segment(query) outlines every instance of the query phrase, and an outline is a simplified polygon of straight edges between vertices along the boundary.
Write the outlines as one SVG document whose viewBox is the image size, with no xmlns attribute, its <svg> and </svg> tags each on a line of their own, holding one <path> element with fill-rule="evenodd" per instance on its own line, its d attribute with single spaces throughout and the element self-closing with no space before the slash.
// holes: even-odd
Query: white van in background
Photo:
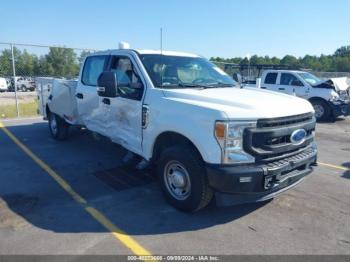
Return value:
<svg viewBox="0 0 350 262">
<path fill-rule="evenodd" d="M 0 77 L 0 92 L 4 92 L 8 91 L 8 86 L 7 82 L 5 78 Z"/>
</svg>

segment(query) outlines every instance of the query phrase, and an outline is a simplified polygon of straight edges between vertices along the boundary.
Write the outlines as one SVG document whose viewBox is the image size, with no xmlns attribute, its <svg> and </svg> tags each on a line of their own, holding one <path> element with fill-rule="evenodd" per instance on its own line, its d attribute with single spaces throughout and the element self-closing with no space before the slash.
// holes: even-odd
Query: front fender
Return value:
<svg viewBox="0 0 350 262">
<path fill-rule="evenodd" d="M 143 147 L 144 157 L 148 160 L 152 158 L 154 144 L 158 136 L 164 132 L 175 132 L 185 137 L 192 142 L 199 152 L 206 163 L 221 163 L 221 149 L 214 135 L 214 131 L 215 121 L 226 119 L 225 113 L 219 111 L 199 106 L 164 98 L 160 103 L 155 106 L 150 105 L 149 119 L 149 123 L 143 134 Z"/>
</svg>

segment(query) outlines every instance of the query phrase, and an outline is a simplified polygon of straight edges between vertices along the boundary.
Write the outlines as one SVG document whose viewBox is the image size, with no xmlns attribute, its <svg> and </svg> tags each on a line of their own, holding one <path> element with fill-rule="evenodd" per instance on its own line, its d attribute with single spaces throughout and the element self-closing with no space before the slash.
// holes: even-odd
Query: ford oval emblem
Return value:
<svg viewBox="0 0 350 262">
<path fill-rule="evenodd" d="M 298 129 L 294 131 L 293 132 L 290 137 L 290 140 L 293 145 L 298 145 L 302 144 L 305 140 L 307 134 L 305 130 L 303 129 Z"/>
</svg>

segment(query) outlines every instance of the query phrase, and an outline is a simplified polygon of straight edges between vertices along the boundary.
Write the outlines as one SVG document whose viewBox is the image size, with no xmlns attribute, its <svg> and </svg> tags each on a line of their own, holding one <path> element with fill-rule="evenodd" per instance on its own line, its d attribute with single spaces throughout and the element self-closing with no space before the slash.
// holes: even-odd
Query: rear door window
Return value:
<svg viewBox="0 0 350 262">
<path fill-rule="evenodd" d="M 276 73 L 269 73 L 266 75 L 265 82 L 263 83 L 268 84 L 276 84 L 277 75 L 279 74 Z"/>
<path fill-rule="evenodd" d="M 83 70 L 82 75 L 82 82 L 84 85 L 93 86 L 97 86 L 97 80 L 100 75 L 104 70 L 106 59 L 107 56 L 91 56 L 86 59 Z"/>
</svg>

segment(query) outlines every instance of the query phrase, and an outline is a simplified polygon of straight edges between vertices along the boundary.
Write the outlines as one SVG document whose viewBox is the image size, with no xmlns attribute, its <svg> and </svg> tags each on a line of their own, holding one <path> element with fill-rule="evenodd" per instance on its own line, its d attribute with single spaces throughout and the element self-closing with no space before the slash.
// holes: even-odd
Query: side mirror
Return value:
<svg viewBox="0 0 350 262">
<path fill-rule="evenodd" d="M 240 84 L 242 84 L 243 80 L 242 75 L 238 73 L 234 73 L 233 75 L 233 79 L 239 83 Z"/>
<path fill-rule="evenodd" d="M 303 86 L 303 83 L 299 80 L 293 80 L 291 83 L 292 86 Z"/>
<path fill-rule="evenodd" d="M 115 73 L 114 73 L 110 71 L 103 71 L 98 78 L 97 83 L 98 87 L 97 88 L 97 92 L 99 96 L 105 97 L 109 97 L 114 98 L 112 97 L 117 97 L 118 93 L 117 88 L 117 81 Z"/>
</svg>

